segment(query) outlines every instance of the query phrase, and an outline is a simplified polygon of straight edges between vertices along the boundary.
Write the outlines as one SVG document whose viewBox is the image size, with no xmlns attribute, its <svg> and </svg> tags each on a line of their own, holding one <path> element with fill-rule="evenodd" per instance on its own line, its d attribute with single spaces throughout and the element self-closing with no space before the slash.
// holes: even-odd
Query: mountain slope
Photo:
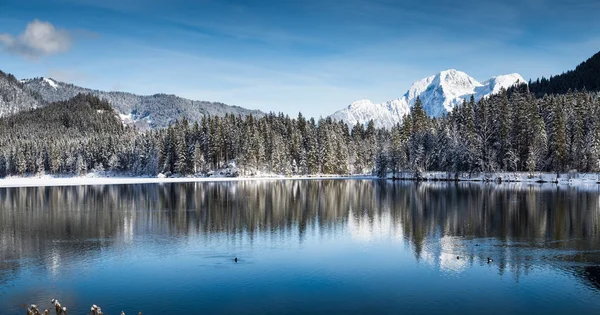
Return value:
<svg viewBox="0 0 600 315">
<path fill-rule="evenodd" d="M 39 96 L 25 89 L 22 83 L 17 80 L 13 75 L 4 73 L 5 72 L 0 71 L 0 117 L 2 117 L 14 114 L 24 110 L 34 109 L 44 105 L 44 103 Z"/>
<path fill-rule="evenodd" d="M 347 107 L 334 113 L 330 117 L 335 120 L 340 120 L 346 122 L 348 125 L 353 126 L 357 124 L 363 124 L 373 119 L 375 128 L 388 128 L 401 122 L 402 118 L 409 113 L 409 108 L 406 103 L 406 102 L 401 99 L 396 99 L 394 100 L 378 104 L 374 104 L 368 100 L 363 100 L 355 101 Z"/>
<path fill-rule="evenodd" d="M 481 83 L 463 72 L 451 69 L 414 82 L 407 92 L 400 98 L 380 104 L 374 104 L 367 100 L 355 102 L 343 109 L 338 111 L 330 116 L 334 119 L 342 120 L 351 125 L 363 124 L 373 119 L 377 127 L 388 128 L 401 121 L 404 115 L 408 114 L 416 99 L 420 98 L 428 115 L 438 117 L 452 111 L 454 107 L 462 103 L 473 95 L 476 100 L 499 92 L 502 88 L 506 89 L 518 82 L 526 82 L 518 73 L 511 74 L 494 77 Z"/>
<path fill-rule="evenodd" d="M 89 89 L 61 82 L 48 78 L 36 78 L 23 81 L 26 89 L 39 94 L 45 101 L 52 102 L 67 100 L 81 93 L 94 95 L 111 103 L 124 122 L 132 122 L 141 127 L 148 126 L 154 128 L 166 127 L 172 122 L 183 117 L 193 121 L 199 121 L 204 115 L 221 116 L 226 114 L 263 116 L 263 113 L 257 110 L 250 110 L 237 106 L 232 106 L 217 102 L 195 101 L 168 94 L 157 94 L 144 96 L 123 92 L 109 92 Z"/>
<path fill-rule="evenodd" d="M 548 78 L 542 78 L 530 83 L 530 91 L 539 97 L 543 96 L 545 94 L 564 94 L 571 90 L 575 90 L 600 91 L 600 51 L 590 58 L 580 64 L 573 70 L 568 71 L 562 74 Z"/>
</svg>

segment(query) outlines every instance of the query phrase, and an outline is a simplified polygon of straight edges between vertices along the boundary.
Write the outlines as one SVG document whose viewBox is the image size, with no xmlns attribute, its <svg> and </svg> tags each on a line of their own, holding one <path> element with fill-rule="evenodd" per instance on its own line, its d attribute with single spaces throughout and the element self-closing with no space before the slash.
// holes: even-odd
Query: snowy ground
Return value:
<svg viewBox="0 0 600 315">
<path fill-rule="evenodd" d="M 595 185 L 600 183 L 600 173 L 579 173 L 575 172 L 561 173 L 558 177 L 556 173 L 503 172 L 495 173 L 474 173 L 472 174 L 466 173 L 426 172 L 421 175 L 421 180 L 434 181 L 459 181 L 482 182 L 508 182 L 531 183 L 553 183 L 561 185 Z M 388 179 L 411 180 L 415 180 L 415 172 L 402 172 L 395 175 L 388 174 Z"/>
<path fill-rule="evenodd" d="M 5 187 L 27 187 L 50 186 L 67 186 L 90 185 L 138 184 L 153 183 L 201 182 L 213 182 L 234 181 L 257 180 L 306 179 L 373 179 L 376 177 L 368 176 L 330 176 L 326 175 L 312 176 L 277 176 L 243 177 L 173 177 L 169 178 L 161 177 L 130 177 L 108 176 L 99 176 L 93 173 L 85 176 L 77 177 L 56 177 L 48 175 L 25 177 L 8 177 L 0 180 L 0 188 Z"/>
</svg>

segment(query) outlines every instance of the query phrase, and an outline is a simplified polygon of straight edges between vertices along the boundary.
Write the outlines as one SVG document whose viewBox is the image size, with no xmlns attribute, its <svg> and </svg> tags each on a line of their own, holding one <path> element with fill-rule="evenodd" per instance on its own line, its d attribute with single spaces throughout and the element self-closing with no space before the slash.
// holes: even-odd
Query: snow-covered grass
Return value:
<svg viewBox="0 0 600 315">
<path fill-rule="evenodd" d="M 433 181 L 459 181 L 482 182 L 512 182 L 535 183 L 552 183 L 564 185 L 587 185 L 600 183 L 600 173 L 580 173 L 576 172 L 560 173 L 557 177 L 557 173 L 525 172 L 509 172 L 487 173 L 470 173 L 428 172 L 421 173 L 419 176 L 414 172 L 401 172 L 394 175 L 390 173 L 387 177 L 388 179 L 409 180 L 417 180 L 418 176 L 420 180 Z"/>
<path fill-rule="evenodd" d="M 285 176 L 279 175 L 262 175 L 254 177 L 164 177 L 160 176 L 154 177 L 131 177 L 115 175 L 99 175 L 95 173 L 90 173 L 84 176 L 56 176 L 46 175 L 23 177 L 7 177 L 0 180 L 0 188 L 9 187 L 67 186 L 92 185 L 140 184 L 155 183 L 172 183 L 195 182 L 216 182 L 235 181 L 258 180 L 273 180 L 296 179 L 300 180 L 333 179 L 375 179 L 375 177 L 362 175 L 354 175 L 350 176 L 338 175 Z"/>
</svg>

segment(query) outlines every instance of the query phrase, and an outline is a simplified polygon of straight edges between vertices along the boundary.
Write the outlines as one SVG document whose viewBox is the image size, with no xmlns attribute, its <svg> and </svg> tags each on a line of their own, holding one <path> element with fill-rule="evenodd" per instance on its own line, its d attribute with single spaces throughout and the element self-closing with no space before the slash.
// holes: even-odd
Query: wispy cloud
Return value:
<svg viewBox="0 0 600 315">
<path fill-rule="evenodd" d="M 68 51 L 71 47 L 72 43 L 72 38 L 68 31 L 57 28 L 49 22 L 40 21 L 36 19 L 28 24 L 24 32 L 16 36 L 5 33 L 0 33 L 0 43 L 6 51 L 17 54 L 30 59 L 37 59 L 42 56 L 60 53 Z"/>
</svg>

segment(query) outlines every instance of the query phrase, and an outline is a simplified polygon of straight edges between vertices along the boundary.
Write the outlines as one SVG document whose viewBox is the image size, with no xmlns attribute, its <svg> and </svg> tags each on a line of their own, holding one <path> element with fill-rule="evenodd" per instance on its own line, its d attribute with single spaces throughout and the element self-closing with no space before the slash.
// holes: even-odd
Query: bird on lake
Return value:
<svg viewBox="0 0 600 315">
<path fill-rule="evenodd" d="M 489 257 L 487 257 L 487 262 L 489 263 L 494 262 L 492 261 L 494 260 Z"/>
<path fill-rule="evenodd" d="M 60 303 L 57 299 L 53 299 L 52 298 L 51 303 L 55 306 L 56 314 L 61 314 L 62 308 L 61 304 Z"/>
<path fill-rule="evenodd" d="M 234 260 L 237 264 L 238 261 L 238 258 L 236 256 Z"/>
<path fill-rule="evenodd" d="M 94 304 L 95 305 L 92 305 L 91 309 L 91 313 L 94 315 L 99 315 L 103 314 L 100 307 Z"/>
<path fill-rule="evenodd" d="M 457 255 L 456 259 L 460 259 L 459 255 L 458 257 Z"/>
<path fill-rule="evenodd" d="M 41 315 L 36 305 L 34 303 L 27 308 L 27 314 L 30 315 Z"/>
</svg>

